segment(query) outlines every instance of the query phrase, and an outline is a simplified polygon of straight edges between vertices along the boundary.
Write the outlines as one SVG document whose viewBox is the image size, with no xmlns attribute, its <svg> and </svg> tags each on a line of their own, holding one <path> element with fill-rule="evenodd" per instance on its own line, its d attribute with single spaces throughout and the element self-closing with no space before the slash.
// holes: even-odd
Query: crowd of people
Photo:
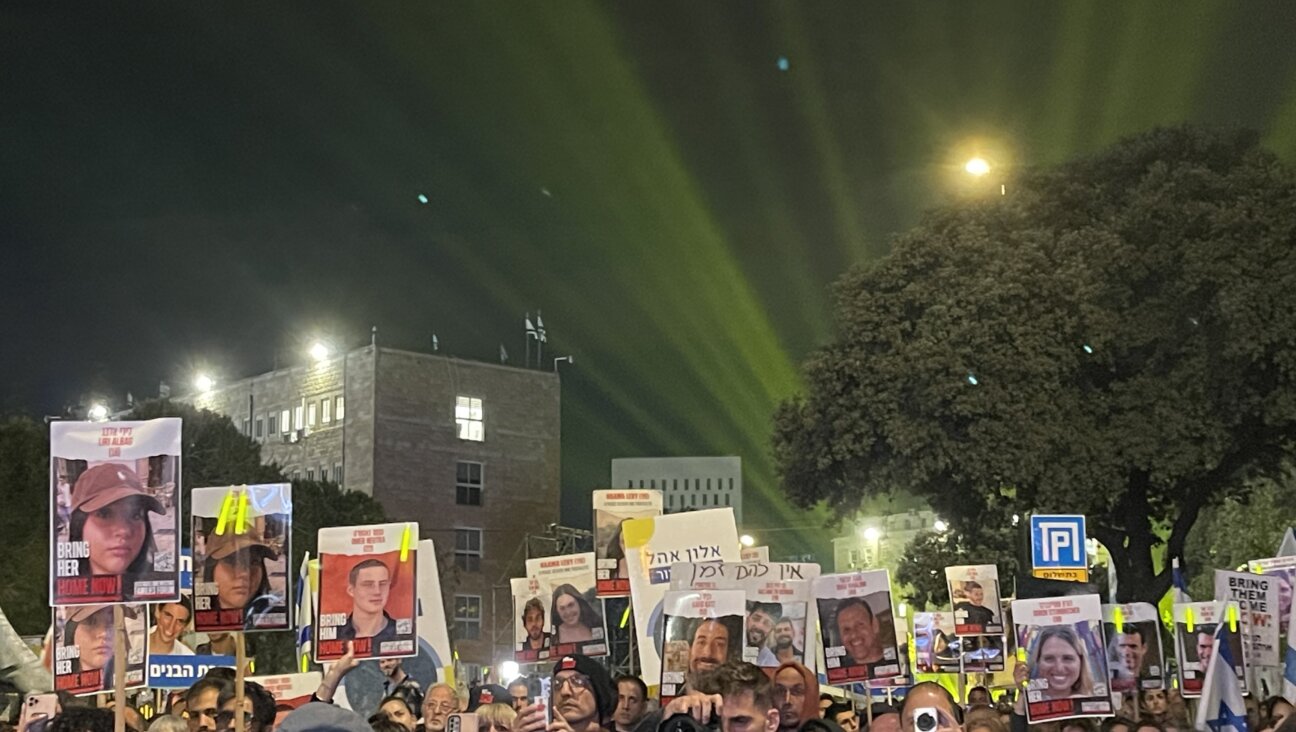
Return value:
<svg viewBox="0 0 1296 732">
<path fill-rule="evenodd" d="M 548 699 L 538 695 L 536 678 L 518 678 L 506 686 L 475 685 L 466 692 L 441 682 L 423 690 L 396 659 L 378 661 L 384 676 L 383 698 L 366 716 L 333 704 L 337 687 L 358 662 L 349 654 L 329 669 L 309 702 L 295 709 L 278 703 L 269 691 L 253 681 L 245 681 L 241 707 L 238 702 L 234 669 L 217 667 L 182 693 L 174 695 L 163 713 L 146 722 L 136 709 L 125 708 L 127 729 L 138 732 L 228 732 L 241 714 L 246 732 L 330 732 L 818 732 L 1187 732 L 1191 727 L 1185 702 L 1175 691 L 1147 690 L 1130 696 L 1118 715 L 1100 720 L 1081 718 L 1028 726 L 1024 712 L 1024 694 L 1007 692 L 996 700 L 985 686 L 973 687 L 962 704 L 947 688 L 932 682 L 920 682 L 890 703 L 858 708 L 852 699 L 821 691 L 815 675 L 794 660 L 770 670 L 732 659 L 689 675 L 684 693 L 657 709 L 643 680 L 635 676 L 612 677 L 599 661 L 580 655 L 562 656 L 550 670 Z M 1296 732 L 1296 708 L 1282 696 L 1248 704 L 1249 730 L 1265 732 Z M 113 709 L 69 706 L 48 722 L 44 732 L 111 732 L 114 721 Z M 1019 686 L 1027 679 L 1026 665 L 1018 663 L 1013 675 Z"/>
</svg>

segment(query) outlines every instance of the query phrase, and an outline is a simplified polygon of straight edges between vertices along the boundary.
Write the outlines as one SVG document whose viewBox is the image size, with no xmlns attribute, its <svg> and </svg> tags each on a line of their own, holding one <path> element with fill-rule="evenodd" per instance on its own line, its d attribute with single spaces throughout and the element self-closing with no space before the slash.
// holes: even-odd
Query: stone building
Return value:
<svg viewBox="0 0 1296 732">
<path fill-rule="evenodd" d="M 492 664 L 508 656 L 512 610 L 505 587 L 510 577 L 523 575 L 523 537 L 559 520 L 560 448 L 560 379 L 555 373 L 370 346 L 218 386 L 186 400 L 230 417 L 243 432 L 261 445 L 263 461 L 276 463 L 293 479 L 329 479 L 378 499 L 393 520 L 418 520 L 422 538 L 433 540 L 441 557 L 443 588 L 452 638 L 464 664 Z"/>
</svg>

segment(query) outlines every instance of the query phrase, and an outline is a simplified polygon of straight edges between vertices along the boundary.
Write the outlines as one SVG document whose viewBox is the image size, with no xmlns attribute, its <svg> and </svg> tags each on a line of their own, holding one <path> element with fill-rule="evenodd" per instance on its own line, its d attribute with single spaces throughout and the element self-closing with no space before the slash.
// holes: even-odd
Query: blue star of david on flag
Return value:
<svg viewBox="0 0 1296 732">
<path fill-rule="evenodd" d="M 1196 728 L 1203 731 L 1208 729 L 1212 732 L 1249 732 L 1246 718 L 1241 686 L 1236 674 L 1232 648 L 1229 643 L 1230 625 L 1224 618 L 1228 606 L 1221 602 L 1217 616 L 1220 620 L 1213 634 L 1212 645 L 1213 649 L 1204 680 Z"/>
</svg>

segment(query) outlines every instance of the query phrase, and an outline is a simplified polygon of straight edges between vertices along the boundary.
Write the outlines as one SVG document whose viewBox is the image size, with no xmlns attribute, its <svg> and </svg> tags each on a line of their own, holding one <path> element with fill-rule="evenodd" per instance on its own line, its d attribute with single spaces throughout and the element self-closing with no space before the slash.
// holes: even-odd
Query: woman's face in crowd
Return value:
<svg viewBox="0 0 1296 732">
<path fill-rule="evenodd" d="M 146 538 L 147 509 L 143 501 L 137 498 L 123 498 L 88 514 L 81 536 L 89 545 L 89 563 L 92 574 L 109 575 L 122 575 L 139 554 Z"/>
<path fill-rule="evenodd" d="M 261 584 L 263 577 L 263 570 L 261 562 L 253 557 L 251 550 L 240 550 L 220 560 L 213 571 L 213 578 L 218 586 L 218 598 L 221 607 L 229 609 L 245 607 L 251 599 L 253 594 Z"/>
<path fill-rule="evenodd" d="M 1040 653 L 1037 674 L 1048 681 L 1049 689 L 1053 691 L 1070 691 L 1079 678 L 1080 672 L 1080 656 L 1071 644 L 1060 638 L 1052 637 L 1043 642 Z"/>
<path fill-rule="evenodd" d="M 1144 707 L 1149 713 L 1156 714 L 1161 714 L 1165 712 L 1167 708 L 1167 701 L 1164 691 L 1158 690 L 1149 690 L 1144 693 Z"/>
<path fill-rule="evenodd" d="M 74 642 L 80 652 L 80 665 L 82 670 L 103 669 L 111 659 L 113 654 L 112 623 L 112 611 L 110 607 L 98 612 L 76 625 L 74 636 Z"/>
<path fill-rule="evenodd" d="M 568 593 L 560 596 L 557 603 L 557 610 L 561 620 L 562 624 L 570 626 L 579 624 L 580 618 L 580 607 L 578 601 Z"/>
</svg>

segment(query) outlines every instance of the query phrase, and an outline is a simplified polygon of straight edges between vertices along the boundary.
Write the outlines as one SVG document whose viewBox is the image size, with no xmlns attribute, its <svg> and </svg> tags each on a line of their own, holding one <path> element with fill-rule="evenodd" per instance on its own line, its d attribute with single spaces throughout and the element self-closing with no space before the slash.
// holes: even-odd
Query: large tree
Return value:
<svg viewBox="0 0 1296 732">
<path fill-rule="evenodd" d="M 839 515 L 853 509 L 862 497 L 903 489 L 923 497 L 970 541 L 1016 512 L 1079 512 L 1089 515 L 1090 533 L 1105 543 L 1117 565 L 1122 600 L 1156 600 L 1169 585 L 1168 571 L 1155 572 L 1152 553 L 1162 531 L 1170 556 L 1182 556 L 1189 531 L 1204 508 L 1244 491 L 1249 478 L 1275 474 L 1296 433 L 1296 188 L 1291 170 L 1259 146 L 1253 133 L 1180 128 L 1155 130 L 1054 169 L 1024 170 L 1007 182 L 1007 194 L 932 211 L 918 227 L 894 240 L 890 256 L 848 272 L 836 285 L 837 338 L 804 364 L 806 392 L 780 405 L 773 445 L 785 490 L 802 506 L 824 501 Z"/>
</svg>

